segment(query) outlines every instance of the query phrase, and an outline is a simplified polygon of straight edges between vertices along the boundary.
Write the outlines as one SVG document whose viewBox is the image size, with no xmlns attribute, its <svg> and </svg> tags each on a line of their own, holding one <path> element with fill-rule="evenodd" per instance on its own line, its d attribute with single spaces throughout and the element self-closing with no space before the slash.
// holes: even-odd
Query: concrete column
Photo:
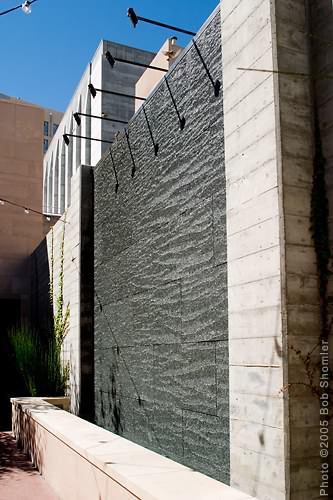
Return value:
<svg viewBox="0 0 333 500">
<path fill-rule="evenodd" d="M 66 161 L 65 145 L 63 141 L 62 142 L 59 149 L 59 180 L 58 203 L 58 213 L 61 214 L 64 212 L 65 208 L 65 192 L 66 180 L 65 159 Z"/>
<path fill-rule="evenodd" d="M 320 498 L 319 399 L 313 394 L 304 358 L 318 343 L 321 327 L 316 257 L 310 227 L 314 142 L 314 111 L 313 90 L 310 76 L 312 71 L 308 1 L 273 0 L 233 1 L 221 4 L 224 93 L 225 155 L 227 190 L 227 209 L 230 369 L 231 441 L 231 484 L 263 500 Z M 312 358 L 314 364 L 320 359 L 318 349 Z"/>
<path fill-rule="evenodd" d="M 73 139 L 73 152 L 72 171 L 73 176 L 80 165 L 81 163 L 81 139 L 76 137 L 74 138 Z M 79 135 L 80 135 L 80 129 L 81 128 L 77 127 L 76 122 L 73 122 L 73 133 Z M 81 96 L 77 98 L 78 102 L 76 108 L 78 112 L 81 112 Z"/>
<path fill-rule="evenodd" d="M 64 169 L 64 208 L 66 209 L 68 206 L 69 202 L 68 198 L 70 189 L 70 182 L 71 178 L 69 174 L 69 170 L 70 166 L 69 164 L 70 160 L 70 151 L 72 148 L 72 141 L 70 141 L 70 143 L 68 147 L 64 150 L 64 164 L 65 162 Z"/>
<path fill-rule="evenodd" d="M 48 165 L 47 182 L 48 187 L 47 206 L 46 208 L 49 213 L 53 212 L 52 211 L 53 193 L 53 171 L 54 167 L 53 158 L 53 154 Z"/>
<path fill-rule="evenodd" d="M 59 185 L 59 148 L 57 144 L 56 152 L 53 156 L 52 167 L 52 186 L 53 184 L 52 193 L 52 211 L 55 215 L 59 213 L 58 208 Z"/>
<path fill-rule="evenodd" d="M 94 60 L 91 64 L 91 81 L 96 88 L 109 89 L 109 82 L 102 82 L 102 65 L 104 57 L 103 52 L 103 41 L 102 41 L 96 53 Z M 91 141 L 91 155 L 90 164 L 94 166 L 99 161 L 102 156 L 103 143 L 96 141 Z M 91 113 L 96 116 L 102 116 L 103 111 L 106 112 L 102 108 L 102 93 L 98 91 L 95 98 L 91 99 L 90 105 Z M 102 128 L 106 122 L 96 118 L 91 118 L 91 131 L 90 133 L 91 137 L 98 139 L 103 139 L 102 134 Z"/>
<path fill-rule="evenodd" d="M 273 73 L 254 72 L 238 69 L 255 67 L 272 70 L 275 64 L 273 50 L 273 22 L 271 16 L 271 4 L 269 0 L 234 1 L 221 3 L 225 138 L 225 160 L 227 191 L 227 228 L 230 389 L 231 430 L 230 441 L 230 463 L 231 485 L 262 499 L 286 499 L 287 485 L 285 457 L 287 446 L 285 442 L 286 428 L 284 399 L 281 390 L 284 384 L 284 364 L 282 354 L 285 349 L 283 338 L 283 326 L 284 304 L 282 299 L 283 277 L 283 263 L 281 255 L 280 198 L 278 174 L 281 159 L 277 135 L 278 121 L 276 110 L 276 87 Z"/>
<path fill-rule="evenodd" d="M 53 227 L 54 283 L 54 304 L 58 295 L 61 255 L 60 250 L 64 230 L 64 307 L 69 307 L 69 327 L 64 343 L 63 351 L 64 359 L 70 363 L 70 383 L 71 411 L 91 420 L 93 413 L 93 384 L 92 361 L 93 351 L 92 319 L 93 297 L 92 276 L 93 268 L 92 253 L 93 249 L 92 238 L 92 176 L 90 167 L 81 166 L 71 180 L 71 202 L 66 213 L 66 223 L 63 222 L 64 215 Z M 52 255 L 52 235 L 50 231 L 47 236 L 48 255 Z"/>
<path fill-rule="evenodd" d="M 73 173 L 72 168 L 73 170 L 73 141 L 78 138 L 72 138 L 68 146 L 65 151 L 65 209 L 70 205 L 71 199 L 71 180 Z M 73 129 L 73 119 L 71 116 L 69 130 L 72 131 Z"/>
<path fill-rule="evenodd" d="M 283 240 L 284 246 L 281 251 L 285 269 L 285 283 L 284 298 L 286 305 L 286 324 L 288 349 L 285 381 L 291 386 L 288 392 L 288 412 L 289 422 L 288 435 L 290 496 L 292 500 L 307 498 L 319 498 L 320 488 L 320 436 L 319 432 L 320 414 L 319 399 L 313 394 L 310 377 L 303 358 L 314 350 L 310 363 L 314 366 L 320 359 L 320 348 L 314 349 L 318 343 L 321 330 L 321 320 L 317 261 L 311 229 L 311 198 L 313 187 L 314 159 L 314 101 L 312 80 L 310 76 L 313 72 L 311 40 L 310 13 L 308 7 L 311 2 L 304 1 L 292 2 L 279 0 L 275 2 L 276 44 L 277 68 L 279 72 L 276 76 L 276 100 L 279 112 L 279 121 L 278 138 L 281 150 L 281 176 L 280 180 L 283 223 Z M 313 385 L 319 387 L 319 381 L 316 374 Z M 309 76 L 300 78 L 299 74 Z"/>
<path fill-rule="evenodd" d="M 42 202 L 43 212 L 49 211 L 48 210 L 49 189 L 50 188 L 49 183 L 49 177 L 50 163 L 47 163 L 45 168 L 43 172 L 43 204 Z"/>
<path fill-rule="evenodd" d="M 91 162 L 91 140 L 82 139 L 81 146 L 81 155 L 82 163 L 89 165 Z M 82 123 L 81 127 L 82 135 L 86 137 L 91 137 L 91 122 L 92 118 L 88 116 L 82 116 Z M 91 114 L 91 100 L 90 93 L 86 89 L 83 94 L 83 112 L 87 114 Z"/>
</svg>

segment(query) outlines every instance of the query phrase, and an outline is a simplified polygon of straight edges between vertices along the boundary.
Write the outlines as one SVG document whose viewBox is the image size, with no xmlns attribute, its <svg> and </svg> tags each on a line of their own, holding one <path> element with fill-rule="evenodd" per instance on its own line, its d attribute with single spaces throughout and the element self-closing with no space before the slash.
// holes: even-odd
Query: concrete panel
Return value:
<svg viewBox="0 0 333 500">
<path fill-rule="evenodd" d="M 236 68 L 260 68 L 270 70 L 273 63 L 271 13 L 271 3 L 239 1 L 228 5 L 221 4 L 224 87 L 226 91 L 224 101 L 226 178 L 227 188 L 228 291 L 230 406 L 231 413 L 230 430 L 231 461 L 230 482 L 238 487 L 263 499 L 284 499 L 286 492 L 284 465 L 284 422 L 280 412 L 284 410 L 283 404 L 271 404 L 282 399 L 280 392 L 283 382 L 283 368 L 280 361 L 282 338 L 280 308 L 281 300 L 279 207 L 277 157 L 274 80 L 265 73 L 240 70 Z M 258 403 L 245 410 L 240 407 L 244 397 L 249 403 L 258 398 Z M 273 430 L 267 420 L 268 408 L 277 425 Z"/>
</svg>

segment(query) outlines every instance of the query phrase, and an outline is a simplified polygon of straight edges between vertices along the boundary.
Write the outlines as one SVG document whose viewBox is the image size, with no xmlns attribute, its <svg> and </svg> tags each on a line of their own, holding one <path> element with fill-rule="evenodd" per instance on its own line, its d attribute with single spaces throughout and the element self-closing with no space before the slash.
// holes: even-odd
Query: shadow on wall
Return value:
<svg viewBox="0 0 333 500">
<path fill-rule="evenodd" d="M 117 389 L 119 382 L 117 383 L 116 377 L 118 368 L 118 364 L 116 360 L 115 363 L 110 369 L 109 377 L 111 382 L 110 388 L 108 390 L 106 394 L 107 397 L 104 398 L 102 388 L 99 389 L 100 403 L 100 414 L 105 427 L 107 428 L 110 427 L 108 424 L 109 419 L 110 421 L 112 432 L 117 434 L 122 435 L 124 428 L 122 421 L 122 408 L 121 397 Z"/>
<path fill-rule="evenodd" d="M 29 316 L 29 305 L 28 301 L 29 291 L 29 280 L 28 275 L 29 263 L 29 259 L 23 259 L 18 264 L 11 269 L 12 280 L 17 280 L 20 286 L 16 296 L 0 298 L 0 316 L 1 320 L 0 335 L 0 351 L 2 355 L 0 366 L 0 431 L 9 430 L 11 426 L 11 412 L 10 397 L 22 395 L 24 386 L 22 379 L 15 367 L 15 363 L 8 339 L 8 332 L 14 327 L 20 324 L 21 321 L 26 321 Z"/>
<path fill-rule="evenodd" d="M 270 409 L 267 403 L 263 408 L 261 416 L 262 421 L 261 430 L 258 431 L 258 439 L 262 452 L 270 445 L 269 438 L 265 433 L 266 427 L 269 420 L 269 415 Z M 274 335 L 275 344 L 270 357 L 270 366 L 272 366 L 278 362 L 282 362 L 283 350 L 278 341 L 278 336 L 280 320 L 278 311 L 276 311 L 275 328 L 275 337 Z M 256 464 L 253 487 L 252 486 L 251 495 L 256 496 L 260 494 L 260 472 L 265 465 L 264 462 L 264 455 L 260 453 L 257 454 Z M 274 394 L 272 387 L 273 383 L 272 379 L 273 375 L 272 367 L 267 378 L 267 383 L 265 380 L 260 381 L 264 387 L 266 382 L 266 394 Z M 281 387 L 281 392 L 275 395 L 276 397 L 284 398 L 283 387 Z"/>
<path fill-rule="evenodd" d="M 119 434 L 123 431 L 123 427 L 121 423 L 121 401 L 119 397 L 117 401 L 117 386 L 115 378 L 114 373 L 112 373 L 111 378 L 111 403 L 112 409 L 111 413 L 112 417 L 112 424 L 114 429 L 117 434 Z M 110 395 L 109 393 L 109 397 L 110 399 Z"/>
<path fill-rule="evenodd" d="M 42 336 L 45 338 L 53 328 L 53 316 L 52 305 L 50 299 L 50 277 L 49 260 L 46 237 L 39 245 L 30 257 L 30 271 L 31 283 L 30 287 L 31 305 L 30 320 L 32 325 L 38 325 L 38 329 Z"/>
<path fill-rule="evenodd" d="M 11 426 L 11 409 L 10 398 L 24 394 L 24 390 L 25 384 L 17 368 L 8 337 L 8 333 L 11 329 L 20 324 L 22 316 L 25 316 L 22 310 L 22 303 L 21 298 L 11 298 L 9 299 L 0 299 L 0 316 L 1 320 L 0 341 L 0 351 L 2 354 L 2 359 L 0 365 L 0 431 L 10 430 Z"/>
<path fill-rule="evenodd" d="M 15 300 L 0 301 L 0 316 L 2 320 L 0 340 L 0 348 L 4 358 L 0 366 L 0 375 L 1 379 L 0 390 L 0 431 L 9 430 L 11 426 L 11 411 L 10 398 L 32 395 L 27 390 L 26 384 L 15 360 L 14 351 L 8 338 L 8 332 L 12 329 L 20 326 L 37 332 L 43 344 L 49 339 L 53 326 L 53 313 L 50 298 L 50 280 L 49 259 L 46 239 L 44 239 L 29 258 L 23 263 L 27 284 L 27 296 L 30 303 L 24 304 L 19 299 Z M 43 390 L 42 393 L 49 392 Z"/>
</svg>

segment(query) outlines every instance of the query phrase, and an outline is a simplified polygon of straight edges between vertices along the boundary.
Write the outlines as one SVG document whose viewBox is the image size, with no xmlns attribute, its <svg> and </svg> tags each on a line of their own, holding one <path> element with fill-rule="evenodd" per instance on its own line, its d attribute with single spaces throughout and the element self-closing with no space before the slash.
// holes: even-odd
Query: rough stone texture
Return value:
<svg viewBox="0 0 333 500">
<path fill-rule="evenodd" d="M 229 477 L 228 342 L 226 272 L 225 195 L 222 94 L 217 98 L 192 42 L 167 76 L 169 84 L 181 116 L 186 118 L 186 128 L 180 132 L 178 119 L 165 83 L 160 84 L 145 105 L 154 138 L 159 145 L 158 157 L 154 156 L 153 147 L 143 112 L 139 109 L 129 126 L 129 138 L 135 166 L 135 177 L 131 178 L 133 165 L 125 135 L 120 133 L 111 149 L 119 180 L 119 191 L 115 195 L 115 179 L 110 156 L 105 156 L 94 170 L 95 184 L 95 372 L 96 422 L 100 425 L 227 483 Z M 214 80 L 221 78 L 220 14 L 216 11 L 197 36 L 197 44 Z"/>
</svg>

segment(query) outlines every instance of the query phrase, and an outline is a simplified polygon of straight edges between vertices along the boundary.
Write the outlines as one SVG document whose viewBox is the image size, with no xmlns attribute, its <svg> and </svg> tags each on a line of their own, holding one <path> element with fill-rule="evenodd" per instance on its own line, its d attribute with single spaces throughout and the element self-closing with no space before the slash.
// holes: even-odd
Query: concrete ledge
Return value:
<svg viewBox="0 0 333 500">
<path fill-rule="evenodd" d="M 60 409 L 64 410 L 68 412 L 70 411 L 70 401 L 71 401 L 69 397 L 47 397 L 43 398 L 43 402 L 44 401 L 51 404 L 51 405 L 55 406 Z"/>
<path fill-rule="evenodd" d="M 255 500 L 254 498 L 160 455 L 58 408 L 41 398 L 13 398 L 12 402 L 13 432 L 17 441 L 30 456 L 38 469 L 61 500 L 107 500 L 111 499 L 124 500 L 130 499 L 153 500 Z"/>
</svg>

